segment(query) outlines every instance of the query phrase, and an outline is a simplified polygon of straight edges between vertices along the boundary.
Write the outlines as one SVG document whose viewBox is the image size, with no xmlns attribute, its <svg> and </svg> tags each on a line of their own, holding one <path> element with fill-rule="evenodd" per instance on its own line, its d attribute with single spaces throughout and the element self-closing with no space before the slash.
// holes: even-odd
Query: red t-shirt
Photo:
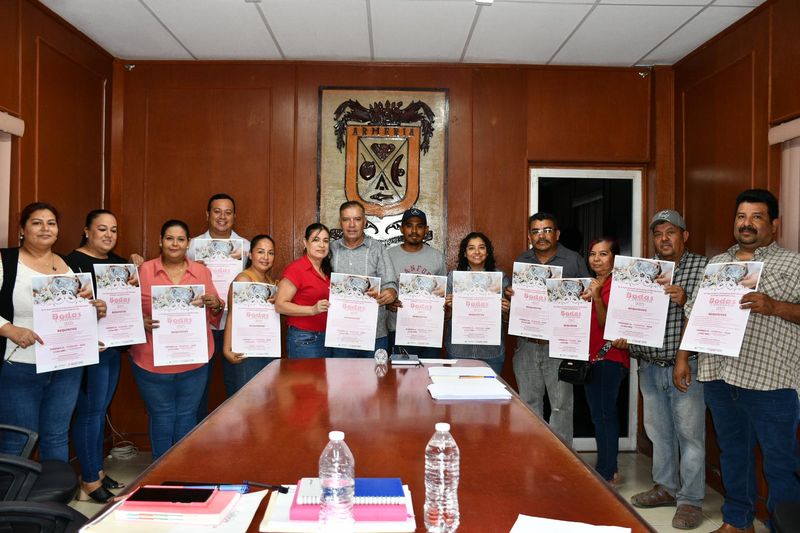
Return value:
<svg viewBox="0 0 800 533">
<path fill-rule="evenodd" d="M 297 290 L 291 302 L 298 305 L 312 306 L 320 300 L 329 298 L 330 279 L 321 277 L 314 268 L 308 257 L 304 255 L 290 264 L 284 270 L 282 277 L 289 280 Z M 327 312 L 311 316 L 287 316 L 286 321 L 288 325 L 307 331 L 323 332 L 326 328 Z"/>
<path fill-rule="evenodd" d="M 598 353 L 605 343 L 604 337 L 604 326 L 600 326 L 597 321 L 596 311 L 593 304 L 590 325 L 590 360 L 594 361 L 597 357 Z M 627 369 L 630 365 L 629 350 L 622 350 L 612 347 L 606 354 L 604 358 L 611 361 L 622 363 Z M 607 309 L 611 291 L 612 279 L 610 275 L 605 281 L 601 289 L 601 297 Z"/>
</svg>

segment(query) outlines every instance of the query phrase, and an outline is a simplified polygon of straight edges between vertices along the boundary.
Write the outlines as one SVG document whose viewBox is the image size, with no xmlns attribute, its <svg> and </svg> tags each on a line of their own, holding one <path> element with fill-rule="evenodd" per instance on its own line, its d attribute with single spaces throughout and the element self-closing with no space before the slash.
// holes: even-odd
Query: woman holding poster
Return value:
<svg viewBox="0 0 800 533">
<path fill-rule="evenodd" d="M 223 355 L 225 359 L 225 381 L 226 391 L 229 397 L 233 395 L 268 364 L 272 359 L 260 357 L 246 357 L 245 354 L 233 352 L 232 347 L 233 326 L 234 316 L 230 311 L 224 329 Z M 246 268 L 234 278 L 233 282 L 249 282 L 276 285 L 271 275 L 275 254 L 275 242 L 269 235 L 259 234 L 250 241 L 250 250 L 247 255 Z M 232 282 L 228 292 L 228 309 L 232 311 L 234 286 Z M 274 297 L 270 300 L 274 303 Z"/>
<path fill-rule="evenodd" d="M 487 236 L 479 232 L 471 232 L 460 241 L 457 271 L 480 272 L 498 272 L 496 284 L 490 277 L 479 277 L 472 280 L 472 284 L 477 286 L 465 292 L 486 293 L 495 293 L 500 295 L 500 316 L 495 317 L 498 322 L 507 320 L 511 302 L 503 297 L 506 288 L 510 285 L 510 281 L 503 272 L 496 268 L 493 245 Z M 449 272 L 448 277 L 447 295 L 445 301 L 445 309 L 447 320 L 445 335 L 447 357 L 451 359 L 477 359 L 485 362 L 499 375 L 502 370 L 505 358 L 504 328 L 501 327 L 499 343 L 495 344 L 465 344 L 453 343 L 453 326 L 452 322 L 453 308 L 454 272 Z"/>
<path fill-rule="evenodd" d="M 325 346 L 325 335 L 329 302 L 331 267 L 330 236 L 328 228 L 319 222 L 308 226 L 305 231 L 304 242 L 305 250 L 303 256 L 287 266 L 279 283 L 275 306 L 279 313 L 287 316 L 287 327 L 286 350 L 289 358 L 308 358 L 325 357 L 327 350 Z"/>
<path fill-rule="evenodd" d="M 590 379 L 584 386 L 594 428 L 598 455 L 596 470 L 606 480 L 613 484 L 620 483 L 617 464 L 619 429 L 619 417 L 617 407 L 617 401 L 621 384 L 629 369 L 630 361 L 628 350 L 616 347 L 624 345 L 624 340 L 606 341 L 603 337 L 608 303 L 610 296 L 614 258 L 620 251 L 618 240 L 608 237 L 602 237 L 591 242 L 589 248 L 588 263 L 595 276 L 589 287 L 593 301 L 590 331 L 590 360 L 593 364 Z"/>
<path fill-rule="evenodd" d="M 142 308 L 147 343 L 132 346 L 130 352 L 134 377 L 148 412 L 148 421 L 153 459 L 158 458 L 197 424 L 197 409 L 203 393 L 207 376 L 207 362 L 214 351 L 214 347 L 210 324 L 218 325 L 225 305 L 218 296 L 209 269 L 203 265 L 187 259 L 186 255 L 189 245 L 189 228 L 185 222 L 178 220 L 169 220 L 162 225 L 160 236 L 160 257 L 144 262 L 139 268 Z M 206 343 L 203 347 L 203 363 L 155 365 L 153 331 L 161 326 L 158 321 L 153 319 L 152 295 L 156 286 L 192 286 L 184 291 L 174 291 L 177 297 L 185 293 L 193 295 L 186 306 L 205 307 L 205 317 Z M 203 287 L 203 295 L 195 297 L 194 286 Z"/>
<path fill-rule="evenodd" d="M 0 369 L 0 424 L 8 424 L 26 428 L 38 432 L 40 460 L 68 461 L 68 437 L 70 420 L 77 400 L 83 368 L 77 367 L 36 374 L 35 343 L 43 344 L 42 338 L 34 331 L 32 278 L 36 276 L 73 273 L 65 261 L 51 249 L 58 236 L 58 212 L 52 205 L 42 202 L 27 205 L 20 214 L 20 247 L 3 249 L 0 253 L 2 259 L 0 301 L 0 350 L 4 358 Z M 0 431 L 0 453 L 19 455 L 26 441 L 25 435 Z M 105 302 L 93 300 L 99 318 L 105 315 Z"/>
</svg>

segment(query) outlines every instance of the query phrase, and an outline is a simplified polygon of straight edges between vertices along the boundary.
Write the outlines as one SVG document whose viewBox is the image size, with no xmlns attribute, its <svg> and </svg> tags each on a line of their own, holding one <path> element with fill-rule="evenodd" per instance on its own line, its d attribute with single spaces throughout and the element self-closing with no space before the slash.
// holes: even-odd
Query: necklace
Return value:
<svg viewBox="0 0 800 533">
<path fill-rule="evenodd" d="M 34 263 L 38 263 L 40 267 L 47 268 L 47 261 L 42 261 L 43 257 L 38 258 L 34 256 L 29 252 L 23 248 L 22 250 L 31 258 Z M 51 250 L 50 255 L 50 266 L 53 272 L 56 272 L 57 269 L 55 265 L 55 255 Z"/>
</svg>

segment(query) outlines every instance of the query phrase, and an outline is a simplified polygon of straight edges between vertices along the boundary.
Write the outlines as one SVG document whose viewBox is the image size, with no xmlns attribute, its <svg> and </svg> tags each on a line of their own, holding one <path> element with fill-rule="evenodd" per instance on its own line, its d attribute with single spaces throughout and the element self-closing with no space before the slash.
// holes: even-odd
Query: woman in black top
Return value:
<svg viewBox="0 0 800 533">
<path fill-rule="evenodd" d="M 120 370 L 120 351 L 125 348 L 101 348 L 98 364 L 85 367 L 85 372 L 78 397 L 76 415 L 72 430 L 73 442 L 81 466 L 81 489 L 79 499 L 92 499 L 99 502 L 107 502 L 115 496 L 108 490 L 124 486 L 103 473 L 103 442 L 106 412 L 116 388 Z M 117 220 L 111 212 L 103 209 L 96 209 L 88 214 L 80 246 L 64 258 L 74 272 L 91 272 L 96 294 L 97 289 L 94 271 L 94 264 L 123 264 L 128 262 L 111 251 L 117 243 Z"/>
</svg>

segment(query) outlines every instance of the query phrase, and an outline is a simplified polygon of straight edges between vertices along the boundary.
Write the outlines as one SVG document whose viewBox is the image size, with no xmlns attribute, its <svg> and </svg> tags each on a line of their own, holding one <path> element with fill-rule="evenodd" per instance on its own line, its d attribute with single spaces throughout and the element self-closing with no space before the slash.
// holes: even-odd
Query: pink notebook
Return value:
<svg viewBox="0 0 800 533">
<path fill-rule="evenodd" d="M 405 503 L 400 504 L 354 504 L 353 509 L 353 513 L 355 521 L 374 521 L 378 522 L 387 521 L 397 521 L 401 522 L 407 519 L 407 509 Z M 298 503 L 298 496 L 300 491 L 296 490 L 289 513 L 290 520 L 307 521 L 319 521 L 320 506 L 318 503 L 306 504 L 302 504 Z M 297 483 L 299 487 L 302 480 Z"/>
<path fill-rule="evenodd" d="M 214 490 L 212 496 L 205 502 L 184 503 L 165 501 L 125 501 L 114 511 L 118 518 L 125 520 L 133 520 L 215 525 L 221 523 L 237 503 L 241 495 L 239 492 Z M 180 489 L 181 487 L 170 486 L 164 488 L 173 489 Z M 140 488 L 159 488 L 159 486 L 146 486 Z"/>
</svg>

